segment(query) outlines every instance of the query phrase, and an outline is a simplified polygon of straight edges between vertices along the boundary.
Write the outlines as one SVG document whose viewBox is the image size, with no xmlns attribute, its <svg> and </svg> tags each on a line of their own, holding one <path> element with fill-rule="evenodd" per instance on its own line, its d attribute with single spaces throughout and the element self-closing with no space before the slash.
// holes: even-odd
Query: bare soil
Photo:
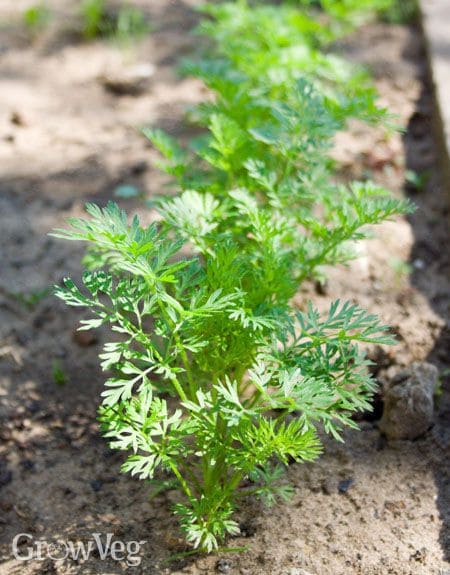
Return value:
<svg viewBox="0 0 450 575">
<path fill-rule="evenodd" d="M 194 0 L 141 0 L 154 29 L 140 45 L 126 51 L 106 41 L 82 42 L 71 27 L 78 3 L 65 0 L 52 2 L 56 16 L 48 29 L 32 41 L 20 25 L 20 12 L 30 3 L 23 0 L 2 0 L 0 8 L 0 428 L 0 574 L 70 573 L 223 573 L 247 575 L 442 575 L 450 573 L 450 395 L 448 373 L 450 334 L 450 256 L 448 230 L 448 197 L 439 173 L 432 127 L 433 106 L 422 36 L 418 29 L 380 24 L 368 25 L 343 44 L 348 57 L 371 66 L 383 102 L 397 115 L 406 133 L 391 135 L 356 124 L 336 141 L 336 155 L 348 177 L 371 176 L 398 194 L 410 195 L 419 208 L 415 214 L 378 227 L 375 238 L 361 245 L 361 257 L 348 268 L 331 270 L 324 290 L 305 285 L 296 300 L 301 307 L 309 296 L 324 308 L 336 297 L 352 300 L 380 315 L 397 332 L 399 343 L 394 349 L 371 351 L 381 383 L 400 367 L 426 359 L 442 370 L 435 426 L 419 440 L 388 442 L 382 438 L 373 417 L 362 418 L 360 432 L 347 432 L 345 445 L 326 439 L 326 452 L 317 464 L 292 465 L 287 472 L 296 492 L 292 501 L 268 510 L 251 500 L 239 512 L 243 536 L 229 541 L 230 546 L 249 546 L 245 553 L 190 557 L 164 564 L 170 556 L 185 549 L 169 509 L 177 494 L 170 491 L 149 502 L 147 485 L 119 473 L 122 455 L 111 452 L 97 430 L 96 411 L 103 378 L 96 361 L 105 332 L 85 341 L 73 335 L 81 314 L 57 301 L 45 291 L 64 276 L 80 276 L 82 246 L 49 238 L 46 233 L 72 215 L 81 215 L 85 201 L 107 202 L 119 184 L 134 185 L 147 197 L 160 192 L 166 182 L 153 165 L 155 155 L 137 129 L 143 125 L 158 125 L 183 138 L 188 133 L 182 117 L 187 106 L 206 96 L 198 81 L 176 77 L 175 62 L 196 44 L 189 31 L 195 22 Z M 85 541 L 95 532 L 112 533 L 123 541 L 146 540 L 139 568 L 92 556 L 86 563 L 43 561 L 18 562 L 11 555 L 11 539 L 19 532 L 31 533 L 35 539 Z M 152 63 L 156 68 L 148 89 L 136 96 L 117 96 L 105 90 L 101 76 L 123 73 L 139 62 Z M 129 212 L 138 211 L 145 222 L 152 217 L 140 198 L 121 202 Z M 422 182 L 418 187 L 404 182 L 406 169 L 419 172 Z M 58 386 L 54 379 L 55 366 L 61 369 L 66 381 Z"/>
</svg>

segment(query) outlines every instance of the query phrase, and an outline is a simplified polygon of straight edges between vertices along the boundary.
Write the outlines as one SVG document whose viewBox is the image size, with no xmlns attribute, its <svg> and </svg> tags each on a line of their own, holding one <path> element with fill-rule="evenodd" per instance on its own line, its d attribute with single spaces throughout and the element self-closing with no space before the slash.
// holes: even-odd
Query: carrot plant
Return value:
<svg viewBox="0 0 450 575">
<path fill-rule="evenodd" d="M 377 94 L 365 69 L 340 57 L 331 50 L 333 43 L 351 29 L 352 16 L 367 14 L 370 6 L 373 10 L 378 6 L 385 5 L 392 0 L 370 0 L 363 2 L 324 1 L 319 19 L 317 10 L 298 9 L 295 2 L 278 6 L 271 3 L 243 1 L 235 2 L 207 3 L 199 7 L 205 16 L 196 32 L 210 42 L 200 43 L 199 58 L 183 60 L 182 71 L 200 77 L 210 88 L 221 93 L 239 87 L 241 92 L 264 86 L 265 92 L 284 100 L 298 80 L 307 79 L 322 96 L 324 104 L 341 127 L 350 116 L 374 123 L 388 119 L 387 110 L 376 105 Z"/>
<path fill-rule="evenodd" d="M 72 219 L 73 230 L 56 232 L 59 237 L 89 241 L 102 259 L 102 270 L 84 273 L 82 291 L 69 279 L 56 292 L 68 305 L 88 307 L 94 314 L 93 319 L 82 320 L 82 330 L 109 324 L 122 338 L 106 343 L 101 357 L 102 367 L 114 373 L 106 382 L 100 416 L 105 434 L 114 448 L 131 452 L 122 468 L 141 479 L 151 479 L 158 467 L 171 472 L 186 501 L 174 507 L 189 542 L 210 552 L 226 535 L 240 532 L 232 514 L 240 499 L 251 492 L 269 501 L 286 495 L 286 487 L 279 484 L 280 470 L 289 460 L 302 461 L 315 459 L 321 450 L 315 427 L 319 424 L 339 439 L 342 425 L 356 426 L 350 416 L 354 410 L 368 409 L 374 385 L 366 369 L 367 361 L 357 346 L 358 342 L 391 343 L 391 339 L 377 320 L 354 305 L 335 302 L 323 319 L 310 304 L 306 313 L 290 309 L 287 299 L 294 290 L 288 259 L 274 229 L 263 220 L 255 229 L 255 250 L 241 250 L 238 244 L 217 234 L 214 250 L 206 249 L 200 255 L 186 259 L 180 253 L 183 243 L 174 232 L 161 231 L 155 223 L 143 229 L 135 217 L 129 226 L 124 213 L 113 203 L 102 209 L 89 204 L 90 220 Z M 270 251 L 262 262 L 260 250 L 266 242 Z M 249 488 L 241 484 L 249 477 L 253 483 Z"/>
<path fill-rule="evenodd" d="M 222 61 L 205 63 L 202 72 L 216 99 L 197 108 L 197 115 L 206 129 L 205 136 L 184 148 L 160 130 L 146 130 L 146 134 L 162 154 L 161 167 L 175 178 L 180 193 L 156 200 L 163 221 L 142 228 L 136 216 L 130 222 L 116 204 L 86 206 L 89 217 L 70 219 L 71 229 L 55 231 L 57 237 L 88 242 L 90 248 L 89 265 L 80 288 L 67 278 L 56 294 L 70 305 L 90 308 L 94 317 L 82 321 L 81 330 L 108 324 L 117 335 L 103 346 L 102 367 L 110 373 L 103 392 L 99 419 L 112 447 L 129 453 L 122 469 L 144 480 L 154 480 L 158 468 L 171 475 L 160 484 L 179 487 L 185 499 L 174 507 L 189 544 L 206 551 L 216 550 L 226 536 L 240 533 L 233 514 L 243 496 L 259 496 L 269 503 L 288 495 L 289 489 L 280 478 L 287 462 L 314 460 L 321 452 L 318 427 L 340 440 L 344 426 L 356 427 L 351 414 L 369 408 L 374 387 L 360 343 L 392 344 L 387 328 L 374 316 L 349 303 L 333 302 L 324 317 L 309 302 L 301 312 L 290 303 L 303 279 L 323 274 L 326 266 L 348 261 L 353 243 L 365 236 L 365 228 L 410 209 L 410 204 L 391 198 L 385 191 L 368 182 L 336 184 L 329 153 L 334 135 L 351 111 L 348 105 L 340 116 L 337 97 L 331 106 L 329 95 L 306 74 L 288 76 L 280 83 L 267 82 L 267 72 L 259 77 L 224 50 Z M 364 98 L 355 100 L 351 108 L 366 118 L 374 114 Z M 260 51 L 264 49 L 260 40 L 247 38 Z M 245 28 L 245 35 L 258 35 L 258 29 Z M 277 60 L 281 75 L 287 72 Z"/>
</svg>

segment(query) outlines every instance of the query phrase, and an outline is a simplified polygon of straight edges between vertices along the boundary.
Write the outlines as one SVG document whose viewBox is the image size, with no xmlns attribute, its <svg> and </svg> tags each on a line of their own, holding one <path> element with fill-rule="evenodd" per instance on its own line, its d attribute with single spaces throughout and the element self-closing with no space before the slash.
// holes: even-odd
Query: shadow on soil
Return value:
<svg viewBox="0 0 450 575">
<path fill-rule="evenodd" d="M 426 60 L 425 50 L 423 47 L 419 68 L 420 78 L 423 84 L 422 92 L 416 104 L 416 109 L 410 119 L 404 141 L 407 169 L 418 173 L 418 186 L 407 186 L 407 193 L 419 209 L 409 218 L 415 240 L 411 256 L 412 272 L 411 283 L 426 296 L 431 307 L 445 322 L 435 346 L 427 359 L 439 368 L 441 375 L 441 387 L 438 405 L 436 423 L 431 433 L 438 448 L 431 460 L 438 492 L 437 505 L 443 525 L 440 535 L 440 542 L 445 560 L 450 562 L 450 382 L 449 378 L 450 356 L 450 277 L 449 190 L 450 182 L 445 180 L 439 167 L 440 163 L 436 142 L 434 125 L 435 107 L 429 71 Z"/>
</svg>

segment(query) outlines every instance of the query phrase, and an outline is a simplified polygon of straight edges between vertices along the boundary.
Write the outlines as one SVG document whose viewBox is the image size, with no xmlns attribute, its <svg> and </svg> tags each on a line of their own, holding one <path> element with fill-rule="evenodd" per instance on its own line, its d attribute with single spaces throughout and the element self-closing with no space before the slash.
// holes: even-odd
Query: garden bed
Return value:
<svg viewBox="0 0 450 575">
<path fill-rule="evenodd" d="M 232 546 L 249 546 L 241 555 L 199 556 L 164 565 L 168 557 L 186 549 L 168 507 L 178 497 L 171 491 L 148 501 L 147 486 L 119 473 L 122 455 L 110 452 L 96 425 L 96 411 L 103 378 L 96 363 L 103 332 L 94 337 L 74 335 L 80 315 L 45 293 L 46 287 L 68 275 L 79 277 L 82 248 L 45 236 L 68 216 L 81 215 L 85 201 L 106 202 L 120 185 L 133 185 L 147 197 L 157 194 L 166 181 L 151 164 L 156 156 L 136 128 L 144 124 L 158 126 L 182 137 L 187 134 L 183 119 L 185 106 L 206 97 L 200 82 L 175 76 L 176 59 L 188 52 L 195 42 L 187 31 L 196 21 L 192 2 L 154 0 L 148 10 L 154 30 L 131 56 L 103 41 L 86 43 L 51 28 L 31 44 L 18 26 L 4 28 L 0 48 L 0 228 L 2 232 L 0 290 L 0 573 L 214 573 L 278 575 L 375 575 L 444 574 L 450 567 L 450 394 L 444 372 L 449 355 L 450 267 L 447 196 L 440 178 L 432 127 L 433 104 L 423 43 L 419 29 L 383 24 L 367 25 L 342 46 L 350 59 L 370 65 L 383 102 L 397 115 L 407 132 L 387 138 L 384 132 L 354 124 L 350 133 L 339 135 L 335 153 L 346 175 L 359 177 L 371 172 L 375 181 L 411 198 L 419 208 L 414 215 L 377 227 L 376 238 L 362 244 L 361 257 L 348 268 L 331 270 L 326 288 L 304 287 L 296 298 L 300 308 L 308 296 L 324 309 L 337 297 L 349 299 L 378 314 L 398 334 L 399 344 L 387 352 L 373 353 L 380 382 L 414 361 L 431 361 L 444 374 L 435 427 L 417 441 L 384 441 L 372 417 L 361 421 L 361 432 L 347 431 L 345 445 L 325 439 L 326 452 L 316 464 L 291 465 L 288 474 L 296 493 L 290 502 L 268 510 L 251 501 L 238 513 L 243 536 L 231 540 Z M 11 538 L 22 531 L 41 539 L 87 540 L 93 532 L 112 533 L 124 540 L 147 540 L 139 568 L 93 558 L 83 564 L 33 561 L 22 564 L 11 557 Z M 148 88 L 140 94 L 117 96 L 105 87 L 104 76 L 124 74 L 134 62 L 149 62 L 156 67 Z M 139 199 L 121 200 L 128 212 L 138 211 L 145 223 L 152 216 Z M 22 3 L 4 1 L 0 16 L 19 15 Z M 72 2 L 55 2 L 62 21 Z"/>
</svg>

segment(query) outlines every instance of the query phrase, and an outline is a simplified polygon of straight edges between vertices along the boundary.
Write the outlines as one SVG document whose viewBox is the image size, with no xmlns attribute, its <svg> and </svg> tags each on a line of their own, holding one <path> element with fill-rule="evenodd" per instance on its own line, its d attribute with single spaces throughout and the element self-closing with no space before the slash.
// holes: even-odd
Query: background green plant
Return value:
<svg viewBox="0 0 450 575">
<path fill-rule="evenodd" d="M 22 16 L 25 26 L 30 34 L 33 36 L 37 35 L 41 32 L 47 27 L 50 22 L 52 18 L 52 14 L 50 10 L 47 5 L 43 4 L 36 4 L 31 6 L 24 11 Z"/>
<path fill-rule="evenodd" d="M 92 329 L 108 323 L 120 338 L 107 342 L 101 355 L 102 367 L 111 373 L 105 385 L 99 419 L 112 447 L 131 452 L 122 469 L 142 479 L 154 481 L 157 468 L 166 470 L 184 494 L 184 501 L 174 507 L 189 542 L 204 551 L 216 550 L 226 535 L 240 532 L 232 514 L 244 496 L 255 495 L 270 503 L 289 494 L 289 489 L 282 481 L 282 467 L 290 461 L 313 461 L 321 452 L 318 427 L 340 440 L 343 426 L 356 427 L 351 413 L 367 409 L 375 387 L 359 344 L 388 344 L 394 342 L 378 319 L 350 303 L 334 302 L 323 317 L 309 303 L 302 312 L 289 304 L 304 279 L 322 275 L 326 266 L 345 262 L 352 257 L 351 244 L 366 237 L 366 227 L 411 209 L 411 204 L 391 198 L 386 191 L 369 182 L 337 183 L 329 152 L 336 132 L 353 115 L 374 123 L 387 115 L 376 108 L 373 88 L 345 82 L 338 65 L 336 75 L 329 54 L 321 65 L 322 46 L 331 40 L 328 31 L 300 8 L 278 6 L 285 30 L 266 4 L 252 6 L 256 26 L 245 2 L 208 8 L 210 20 L 202 28 L 215 43 L 214 55 L 188 66 L 208 84 L 215 99 L 192 112 L 206 132 L 184 148 L 162 131 L 147 129 L 145 133 L 162 154 L 161 167 L 175 179 L 179 193 L 154 201 L 164 219 L 143 228 L 136 216 L 129 224 L 125 213 L 112 203 L 105 208 L 87 205 L 89 219 L 70 219 L 71 229 L 55 231 L 57 237 L 88 242 L 90 250 L 81 290 L 69 278 L 56 294 L 70 305 L 90 308 L 94 318 L 82 321 L 81 329 Z M 304 48 L 317 59 L 313 67 L 291 63 L 283 49 Z M 255 69 L 259 56 L 265 64 Z M 294 23 L 298 36 L 290 37 Z"/>
<path fill-rule="evenodd" d="M 114 11 L 109 9 L 105 0 L 83 0 L 80 11 L 81 15 L 83 36 L 87 39 L 93 39 L 99 37 L 106 37 L 111 38 L 121 43 L 127 43 L 132 40 L 137 40 L 149 32 L 150 28 L 142 11 L 137 8 L 127 4 L 120 5 L 118 9 Z"/>
<path fill-rule="evenodd" d="M 81 4 L 82 30 L 84 37 L 88 39 L 92 39 L 105 33 L 105 27 L 109 25 L 105 9 L 105 0 L 83 0 Z"/>
</svg>

